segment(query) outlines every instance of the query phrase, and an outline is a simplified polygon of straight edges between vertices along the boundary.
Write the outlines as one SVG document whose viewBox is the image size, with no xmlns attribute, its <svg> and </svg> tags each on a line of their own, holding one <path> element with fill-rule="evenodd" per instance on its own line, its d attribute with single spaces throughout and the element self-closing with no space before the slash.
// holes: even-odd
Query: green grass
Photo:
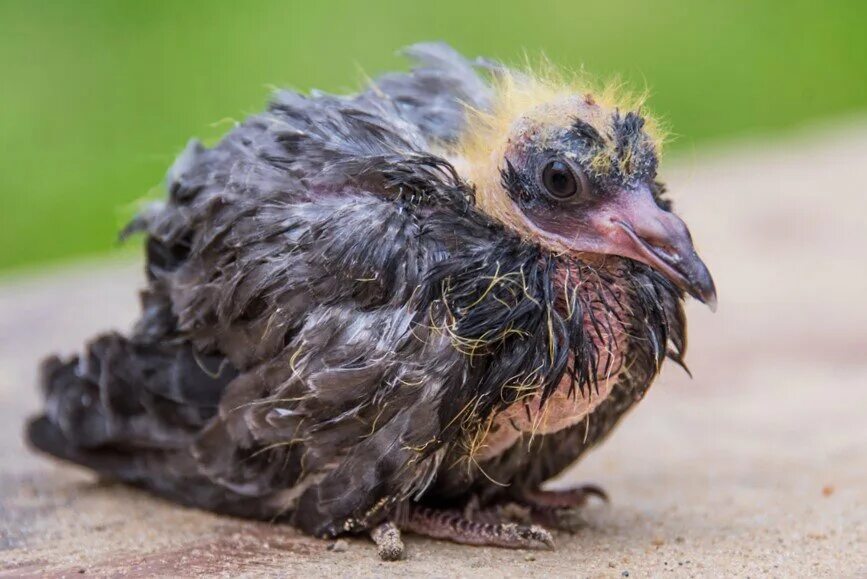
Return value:
<svg viewBox="0 0 867 579">
<path fill-rule="evenodd" d="M 141 198 L 158 195 L 165 170 L 191 135 L 213 141 L 229 128 L 228 119 L 240 119 L 263 108 L 271 86 L 340 91 L 357 87 L 363 72 L 373 74 L 405 65 L 394 51 L 417 40 L 444 39 L 470 55 L 484 54 L 511 61 L 544 51 L 554 62 L 603 76 L 617 73 L 637 87 L 652 90 L 651 108 L 665 117 L 678 136 L 672 147 L 686 148 L 710 138 L 782 130 L 812 119 L 863 110 L 867 102 L 867 4 L 860 0 L 833 2 L 677 2 L 670 0 L 483 2 L 441 0 L 422 2 L 159 1 L 137 2 L 0 0 L 0 249 L 0 270 L 107 251 L 116 246 L 116 231 Z"/>
</svg>

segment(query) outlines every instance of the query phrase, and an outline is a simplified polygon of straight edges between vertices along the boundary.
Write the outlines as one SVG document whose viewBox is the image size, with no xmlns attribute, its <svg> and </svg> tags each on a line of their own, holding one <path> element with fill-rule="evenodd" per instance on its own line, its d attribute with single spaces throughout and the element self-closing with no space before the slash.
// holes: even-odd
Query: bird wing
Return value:
<svg viewBox="0 0 867 579">
<path fill-rule="evenodd" d="M 212 150 L 193 142 L 169 174 L 169 201 L 144 214 L 136 226 L 149 232 L 151 288 L 166 296 L 179 333 L 203 352 L 221 352 L 241 373 L 223 394 L 218 417 L 200 434 L 194 454 L 203 474 L 236 493 L 267 498 L 274 513 L 291 512 L 299 526 L 321 535 L 366 526 L 394 502 L 423 490 L 439 468 L 446 447 L 501 402 L 500 385 L 526 370 L 566 364 L 564 355 L 550 360 L 546 337 L 553 331 L 545 315 L 545 275 L 538 253 L 485 218 L 472 206 L 472 190 L 445 160 L 429 152 L 419 107 L 404 115 L 389 99 L 280 92 L 267 112 L 244 122 Z M 509 283 L 491 292 L 490 283 L 507 275 Z M 400 85 L 394 76 L 385 84 L 393 95 Z M 442 50 L 429 48 L 426 54 L 442 56 Z"/>
<path fill-rule="evenodd" d="M 491 86 L 476 73 L 478 67 L 490 67 L 491 63 L 478 59 L 472 62 L 445 43 L 417 43 L 402 51 L 418 64 L 408 73 L 394 73 L 383 75 L 374 81 L 370 90 L 362 95 L 362 99 L 374 101 L 384 101 L 392 106 L 400 117 L 417 126 L 430 143 L 451 143 L 459 138 L 465 126 L 467 107 L 481 111 L 489 110 L 492 95 Z"/>
</svg>

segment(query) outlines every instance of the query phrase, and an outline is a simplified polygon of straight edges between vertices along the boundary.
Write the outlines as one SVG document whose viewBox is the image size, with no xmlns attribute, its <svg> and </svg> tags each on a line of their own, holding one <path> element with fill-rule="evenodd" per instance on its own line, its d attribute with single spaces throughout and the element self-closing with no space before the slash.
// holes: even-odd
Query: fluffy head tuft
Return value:
<svg viewBox="0 0 867 579">
<path fill-rule="evenodd" d="M 497 69 L 492 77 L 493 99 L 489 110 L 468 109 L 467 129 L 448 153 L 461 174 L 475 185 L 478 203 L 481 210 L 509 226 L 519 230 L 523 229 L 507 195 L 502 194 L 501 175 L 507 150 L 515 139 L 533 139 L 535 146 L 542 148 L 561 131 L 573 129 L 577 120 L 590 131 L 602 136 L 607 145 L 597 150 L 593 157 L 585 160 L 588 167 L 599 173 L 607 173 L 616 166 L 622 172 L 629 172 L 632 152 L 629 148 L 618 147 L 616 123 L 622 124 L 627 116 L 644 122 L 639 128 L 650 140 L 658 157 L 666 137 L 666 132 L 659 121 L 646 114 L 643 109 L 648 96 L 647 92 L 636 93 L 628 91 L 622 82 L 616 79 L 603 83 L 594 82 L 582 72 L 564 71 L 543 58 L 535 67 L 529 64 L 522 70 Z"/>
</svg>

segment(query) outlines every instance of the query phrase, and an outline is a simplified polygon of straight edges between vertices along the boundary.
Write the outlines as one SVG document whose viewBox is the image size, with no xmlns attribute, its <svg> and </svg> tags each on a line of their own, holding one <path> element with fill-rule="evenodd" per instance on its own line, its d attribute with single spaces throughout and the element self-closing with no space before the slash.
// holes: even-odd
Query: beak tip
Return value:
<svg viewBox="0 0 867 579">
<path fill-rule="evenodd" d="M 714 313 L 717 311 L 718 301 L 715 288 L 712 284 L 708 290 L 696 292 L 694 295 L 699 301 L 703 303 Z"/>
<path fill-rule="evenodd" d="M 696 253 L 695 260 L 697 265 L 695 274 L 686 278 L 690 281 L 689 293 L 708 307 L 712 312 L 716 313 L 718 304 L 716 286 L 710 273 L 704 263 L 700 260 Z"/>
<path fill-rule="evenodd" d="M 715 294 L 712 297 L 705 302 L 708 307 L 711 311 L 714 314 L 717 310 L 718 302 Z"/>
</svg>

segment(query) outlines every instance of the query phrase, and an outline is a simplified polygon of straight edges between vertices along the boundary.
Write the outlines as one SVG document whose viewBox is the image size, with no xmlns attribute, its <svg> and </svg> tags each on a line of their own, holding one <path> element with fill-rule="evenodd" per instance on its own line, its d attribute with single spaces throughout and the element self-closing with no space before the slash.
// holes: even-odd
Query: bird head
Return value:
<svg viewBox="0 0 867 579">
<path fill-rule="evenodd" d="M 687 225 L 671 211 L 669 202 L 661 197 L 664 188 L 655 180 L 662 138 L 656 122 L 641 113 L 641 104 L 615 97 L 611 88 L 595 94 L 557 78 L 505 73 L 494 85 L 494 102 L 489 112 L 471 111 L 468 132 L 458 147 L 460 162 L 475 185 L 479 208 L 522 236 L 553 251 L 573 255 L 586 261 L 603 260 L 608 256 L 620 256 L 642 262 L 659 272 L 682 290 L 715 309 L 716 300 L 715 287 L 709 271 L 696 252 Z"/>
</svg>

